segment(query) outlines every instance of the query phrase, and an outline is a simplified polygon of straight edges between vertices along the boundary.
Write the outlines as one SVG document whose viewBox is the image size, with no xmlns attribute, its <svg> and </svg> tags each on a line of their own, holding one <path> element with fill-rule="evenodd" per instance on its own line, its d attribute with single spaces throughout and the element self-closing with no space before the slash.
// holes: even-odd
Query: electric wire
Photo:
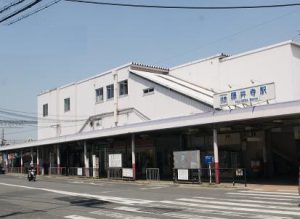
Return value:
<svg viewBox="0 0 300 219">
<path fill-rule="evenodd" d="M 30 3 L 26 5 L 20 9 L 17 10 L 1 19 L 0 18 L 0 23 L 1 23 L 21 13 L 29 9 L 42 1 L 43 0 L 35 0 Z"/>
<path fill-rule="evenodd" d="M 98 1 L 80 0 L 65 0 L 65 1 L 77 3 L 93 4 L 98 5 L 114 6 L 121 7 L 142 8 L 163 9 L 173 9 L 194 10 L 224 10 L 245 9 L 255 9 L 272 8 L 276 8 L 291 7 L 300 6 L 300 3 L 279 4 L 267 5 L 259 5 L 249 6 L 251 5 L 245 6 L 181 6 L 153 5 L 139 4 L 119 3 L 103 2 Z"/>
<path fill-rule="evenodd" d="M 9 25 L 8 26 L 18 22 L 35 14 L 39 13 L 39 12 L 48 8 L 60 2 L 62 0 L 55 0 L 51 2 L 33 11 L 18 18 L 12 21 L 11 21 L 5 25 Z"/>
<path fill-rule="evenodd" d="M 17 0 L 19 1 L 15 1 L 7 5 L 0 9 L 0 14 L 10 9 L 15 6 L 24 2 L 26 1 L 24 0 Z"/>
</svg>

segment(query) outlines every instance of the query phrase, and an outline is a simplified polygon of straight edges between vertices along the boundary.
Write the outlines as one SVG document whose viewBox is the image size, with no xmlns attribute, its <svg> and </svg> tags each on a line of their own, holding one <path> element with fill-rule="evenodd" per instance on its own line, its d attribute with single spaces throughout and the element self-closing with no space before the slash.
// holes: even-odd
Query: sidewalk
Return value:
<svg viewBox="0 0 300 219">
<path fill-rule="evenodd" d="M 250 183 L 245 186 L 244 184 L 236 183 L 233 187 L 233 183 L 210 184 L 205 182 L 200 184 L 194 183 L 175 183 L 172 181 L 156 181 L 138 180 L 134 181 L 126 180 L 113 180 L 105 178 L 91 178 L 72 176 L 59 176 L 55 175 L 49 176 L 42 176 L 37 176 L 37 180 L 41 179 L 44 180 L 53 180 L 57 179 L 67 181 L 79 181 L 85 183 L 95 183 L 95 184 L 104 182 L 109 183 L 116 183 L 133 184 L 140 185 L 159 186 L 163 185 L 176 186 L 184 188 L 207 188 L 214 189 L 212 188 L 226 189 L 224 188 L 231 189 L 243 189 L 260 191 L 271 192 L 281 192 L 298 194 L 298 185 L 293 185 L 262 183 Z M 15 176 L 22 177 L 26 178 L 26 174 L 21 174 L 9 173 L 5 175 L 11 176 Z"/>
</svg>

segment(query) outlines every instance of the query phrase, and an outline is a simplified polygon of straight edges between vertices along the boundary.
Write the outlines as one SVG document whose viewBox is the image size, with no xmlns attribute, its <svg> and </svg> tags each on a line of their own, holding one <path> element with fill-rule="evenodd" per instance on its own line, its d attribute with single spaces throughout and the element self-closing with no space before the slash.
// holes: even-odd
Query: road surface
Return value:
<svg viewBox="0 0 300 219">
<path fill-rule="evenodd" d="M 170 218 L 193 219 L 228 219 L 243 218 L 262 219 L 266 218 L 271 219 L 279 219 L 300 218 L 299 198 L 297 194 L 286 192 L 274 192 L 256 191 L 244 189 L 212 188 L 206 188 L 199 186 L 186 186 L 170 184 L 140 184 L 128 182 L 92 181 L 93 180 L 58 178 L 38 178 L 36 182 L 28 182 L 24 176 L 16 176 L 0 175 L 0 218 L 46 218 L 95 219 L 99 218 L 104 219 L 111 219 L 115 218 L 124 219 L 161 219 Z"/>
</svg>

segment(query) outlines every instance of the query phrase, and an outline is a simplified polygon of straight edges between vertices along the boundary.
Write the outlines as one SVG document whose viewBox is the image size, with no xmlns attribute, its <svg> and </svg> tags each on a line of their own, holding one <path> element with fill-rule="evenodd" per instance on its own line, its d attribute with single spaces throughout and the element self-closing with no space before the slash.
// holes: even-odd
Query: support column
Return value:
<svg viewBox="0 0 300 219">
<path fill-rule="evenodd" d="M 61 173 L 60 168 L 60 149 L 59 145 L 56 146 L 57 154 L 56 152 L 57 156 L 57 174 L 60 175 L 60 171 Z"/>
<path fill-rule="evenodd" d="M 5 167 L 7 171 L 8 168 L 8 152 L 5 152 L 4 155 Z"/>
<path fill-rule="evenodd" d="M 21 168 L 20 172 L 23 173 L 23 152 L 21 149 L 20 156 L 20 160 Z"/>
<path fill-rule="evenodd" d="M 84 142 L 84 165 L 85 171 L 84 169 L 85 176 L 89 177 L 89 160 L 87 150 L 87 144 L 85 140 Z"/>
<path fill-rule="evenodd" d="M 31 148 L 31 164 L 33 164 L 33 148 Z"/>
<path fill-rule="evenodd" d="M 220 184 L 220 179 L 219 162 L 218 148 L 217 137 L 217 130 L 215 129 L 213 129 L 213 138 L 214 154 L 215 170 L 215 182 L 216 184 Z"/>
<path fill-rule="evenodd" d="M 36 156 L 37 162 L 36 160 L 37 166 L 37 175 L 40 175 L 40 162 L 39 153 L 39 149 L 37 146 L 36 153 L 37 158 Z"/>
<path fill-rule="evenodd" d="M 135 136 L 133 133 L 131 136 L 131 141 L 132 157 L 132 166 L 133 176 L 133 180 L 137 179 L 136 178 L 136 169 L 135 154 Z"/>
</svg>

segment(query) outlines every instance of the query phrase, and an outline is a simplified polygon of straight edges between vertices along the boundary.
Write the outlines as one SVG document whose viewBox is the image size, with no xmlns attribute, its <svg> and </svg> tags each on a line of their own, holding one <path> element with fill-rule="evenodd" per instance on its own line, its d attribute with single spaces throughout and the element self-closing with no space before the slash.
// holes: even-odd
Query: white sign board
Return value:
<svg viewBox="0 0 300 219">
<path fill-rule="evenodd" d="M 78 176 L 82 176 L 82 168 L 77 168 L 77 174 Z"/>
<path fill-rule="evenodd" d="M 133 169 L 131 168 L 123 168 L 122 171 L 122 176 L 124 177 L 133 178 Z"/>
<path fill-rule="evenodd" d="M 109 154 L 109 168 L 115 168 L 122 167 L 122 154 Z"/>
<path fill-rule="evenodd" d="M 188 169 L 178 169 L 178 180 L 188 180 L 189 179 L 188 174 Z"/>
<path fill-rule="evenodd" d="M 273 83 L 269 83 L 267 84 L 263 84 L 246 88 L 229 91 L 221 93 L 215 94 L 213 98 L 214 100 L 214 108 L 220 108 L 229 106 L 244 105 L 251 105 L 260 102 L 262 102 L 270 100 L 275 99 L 275 84 Z"/>
</svg>

